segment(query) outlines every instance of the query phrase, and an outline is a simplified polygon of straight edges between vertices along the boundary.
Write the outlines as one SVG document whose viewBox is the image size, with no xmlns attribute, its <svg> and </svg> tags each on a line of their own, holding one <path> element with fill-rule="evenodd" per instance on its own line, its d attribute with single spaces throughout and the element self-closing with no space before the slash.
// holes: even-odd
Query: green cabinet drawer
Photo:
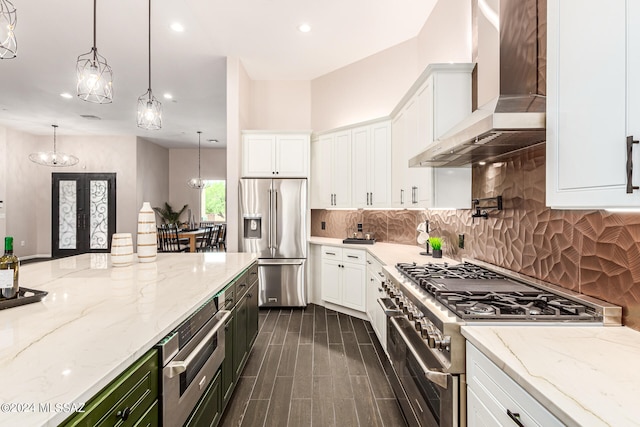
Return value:
<svg viewBox="0 0 640 427">
<path fill-rule="evenodd" d="M 240 302 L 246 293 L 249 287 L 248 278 L 248 270 L 240 275 L 236 281 L 236 303 Z"/>
<path fill-rule="evenodd" d="M 147 411 L 140 420 L 139 419 L 133 427 L 155 427 L 159 425 L 160 414 L 159 411 L 159 403 L 157 399 L 154 403 Z"/>
<path fill-rule="evenodd" d="M 221 373 L 219 370 L 205 393 L 205 394 L 200 400 L 193 412 L 183 427 L 215 427 L 218 423 L 221 417 L 222 408 L 221 407 Z"/>
<path fill-rule="evenodd" d="M 257 283 L 258 279 L 258 265 L 259 264 L 255 263 L 249 268 L 248 273 L 248 280 L 249 286 L 254 285 L 252 284 Z"/>
<path fill-rule="evenodd" d="M 136 423 L 147 415 L 148 410 L 158 398 L 158 355 L 156 349 L 148 352 L 89 401 L 85 407 L 85 412 L 76 414 L 61 424 L 63 426 L 116 426 L 121 427 L 138 425 Z"/>
</svg>

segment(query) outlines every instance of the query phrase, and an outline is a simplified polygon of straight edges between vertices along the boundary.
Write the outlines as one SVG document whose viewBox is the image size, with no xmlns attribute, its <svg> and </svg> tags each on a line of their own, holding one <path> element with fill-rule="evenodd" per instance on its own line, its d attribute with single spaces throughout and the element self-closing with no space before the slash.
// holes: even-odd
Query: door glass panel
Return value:
<svg viewBox="0 0 640 427">
<path fill-rule="evenodd" d="M 61 180 L 59 183 L 59 249 L 76 249 L 77 233 L 76 234 L 77 203 L 76 180 L 66 181 Z"/>
<path fill-rule="evenodd" d="M 108 249 L 108 181 L 104 180 L 90 180 L 90 249 Z"/>
</svg>

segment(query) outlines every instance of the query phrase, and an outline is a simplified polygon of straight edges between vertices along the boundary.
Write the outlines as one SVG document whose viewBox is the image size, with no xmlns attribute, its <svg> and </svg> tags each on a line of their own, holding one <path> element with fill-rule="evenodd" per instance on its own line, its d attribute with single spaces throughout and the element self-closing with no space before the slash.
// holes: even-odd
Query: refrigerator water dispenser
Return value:
<svg viewBox="0 0 640 427">
<path fill-rule="evenodd" d="M 244 216 L 244 239 L 262 239 L 262 218 L 258 216 Z"/>
</svg>

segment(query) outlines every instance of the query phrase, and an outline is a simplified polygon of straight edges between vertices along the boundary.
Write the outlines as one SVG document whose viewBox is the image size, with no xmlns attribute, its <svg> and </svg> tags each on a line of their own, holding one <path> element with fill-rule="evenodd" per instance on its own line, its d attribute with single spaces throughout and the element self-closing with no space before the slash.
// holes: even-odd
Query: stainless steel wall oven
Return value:
<svg viewBox="0 0 640 427">
<path fill-rule="evenodd" d="M 163 425 L 167 427 L 182 426 L 205 393 L 225 358 L 225 323 L 232 312 L 225 310 L 218 310 L 217 298 L 212 298 L 166 337 L 158 345 L 162 367 L 161 380 L 162 389 L 161 393 L 162 419 Z"/>
</svg>

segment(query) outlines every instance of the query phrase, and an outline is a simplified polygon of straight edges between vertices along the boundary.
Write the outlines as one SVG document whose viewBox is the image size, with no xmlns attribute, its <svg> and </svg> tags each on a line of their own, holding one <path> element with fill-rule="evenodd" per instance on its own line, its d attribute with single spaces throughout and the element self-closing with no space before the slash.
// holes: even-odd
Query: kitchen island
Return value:
<svg viewBox="0 0 640 427">
<path fill-rule="evenodd" d="M 55 426 L 74 413 L 73 409 L 83 404 L 151 348 L 199 307 L 255 261 L 255 255 L 243 253 L 191 253 L 185 254 L 158 254 L 157 262 L 112 268 L 109 254 L 88 254 L 22 266 L 20 272 L 21 286 L 49 292 L 44 301 L 0 311 L 0 405 L 0 426 Z"/>
<path fill-rule="evenodd" d="M 624 327 L 536 326 L 462 326 L 462 332 L 469 342 L 566 426 L 640 426 L 640 408 L 637 403 L 640 392 L 640 376 L 637 367 L 640 356 L 640 332 Z M 469 383 L 473 378 L 467 377 Z"/>
</svg>

